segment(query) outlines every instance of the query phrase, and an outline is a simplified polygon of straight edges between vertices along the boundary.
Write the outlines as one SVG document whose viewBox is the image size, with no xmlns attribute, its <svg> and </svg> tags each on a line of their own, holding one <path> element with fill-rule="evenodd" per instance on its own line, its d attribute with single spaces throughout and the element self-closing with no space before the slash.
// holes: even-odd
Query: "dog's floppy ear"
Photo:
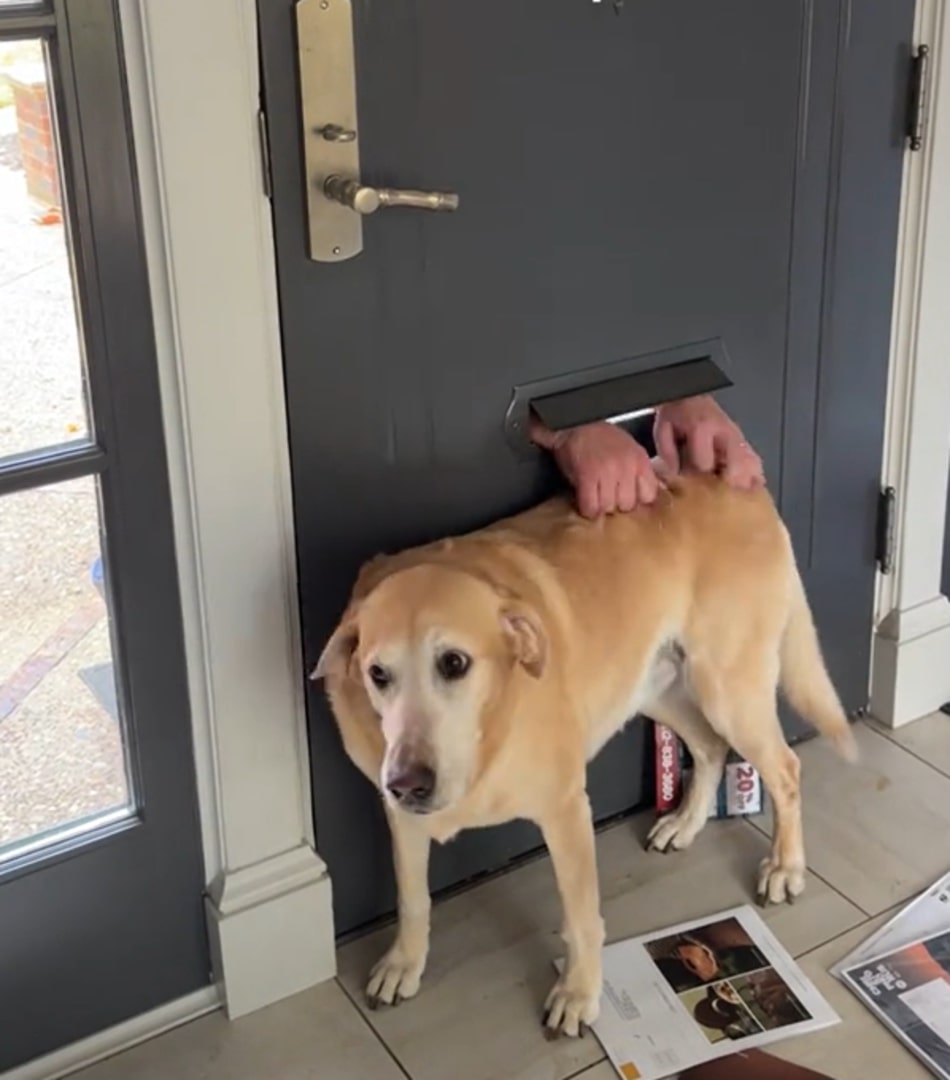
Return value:
<svg viewBox="0 0 950 1080">
<path fill-rule="evenodd" d="M 360 606 L 367 596 L 391 573 L 398 567 L 397 557 L 376 555 L 365 562 L 359 570 L 349 604 L 338 625 L 325 646 L 317 664 L 308 676 L 310 680 L 317 681 L 324 678 L 329 674 L 344 674 L 358 645 L 358 617 Z"/>
<path fill-rule="evenodd" d="M 533 608 L 521 602 L 509 602 L 502 608 L 501 615 L 502 628 L 515 658 L 529 674 L 538 679 L 542 675 L 547 661 L 548 645 L 547 636 L 541 618 Z"/>
<path fill-rule="evenodd" d="M 343 674 L 347 669 L 358 644 L 358 620 L 359 604 L 351 602 L 324 648 L 319 660 L 309 676 L 311 680 L 316 681 L 324 678 L 330 674 Z"/>
</svg>

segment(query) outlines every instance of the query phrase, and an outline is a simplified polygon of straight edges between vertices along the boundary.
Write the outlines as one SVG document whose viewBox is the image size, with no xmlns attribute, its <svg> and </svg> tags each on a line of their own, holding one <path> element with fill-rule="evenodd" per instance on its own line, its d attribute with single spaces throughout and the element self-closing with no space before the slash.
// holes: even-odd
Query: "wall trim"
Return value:
<svg viewBox="0 0 950 1080">
<path fill-rule="evenodd" d="M 218 989 L 212 986 L 200 990 L 152 1010 L 3 1073 L 1 1080 L 56 1080 L 127 1050 L 143 1042 L 221 1008 L 222 1003 Z"/>
<path fill-rule="evenodd" d="M 914 42 L 931 45 L 930 113 L 922 152 L 907 154 L 903 198 L 894 309 L 885 452 L 881 483 L 895 488 L 897 498 L 896 547 L 893 573 L 878 578 L 870 694 L 871 713 L 883 724 L 897 728 L 934 710 L 950 698 L 950 604 L 941 591 L 947 484 L 950 461 L 950 328 L 946 318 L 946 298 L 950 293 L 950 149 L 950 24 L 946 0 L 918 0 Z"/>
<path fill-rule="evenodd" d="M 242 1015 L 334 976 L 335 951 L 330 882 L 326 867 L 314 849 L 288 446 L 270 205 L 264 194 L 257 121 L 259 102 L 257 25 L 254 0 L 161 0 L 120 0 L 169 456 L 207 888 L 206 906 L 213 965 L 229 1015 Z"/>
</svg>

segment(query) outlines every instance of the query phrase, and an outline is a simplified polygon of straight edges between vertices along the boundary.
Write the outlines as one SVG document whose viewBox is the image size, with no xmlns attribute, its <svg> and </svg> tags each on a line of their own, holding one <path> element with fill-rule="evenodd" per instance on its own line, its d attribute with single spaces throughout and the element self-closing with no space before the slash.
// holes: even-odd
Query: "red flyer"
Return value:
<svg viewBox="0 0 950 1080">
<path fill-rule="evenodd" d="M 719 819 L 757 815 L 764 810 L 763 790 L 760 776 L 755 768 L 732 753 L 725 766 L 721 782 L 709 809 L 709 817 Z M 680 802 L 688 776 L 685 749 L 680 739 L 668 726 L 654 722 L 655 809 L 658 815 L 666 814 L 676 809 Z"/>
</svg>

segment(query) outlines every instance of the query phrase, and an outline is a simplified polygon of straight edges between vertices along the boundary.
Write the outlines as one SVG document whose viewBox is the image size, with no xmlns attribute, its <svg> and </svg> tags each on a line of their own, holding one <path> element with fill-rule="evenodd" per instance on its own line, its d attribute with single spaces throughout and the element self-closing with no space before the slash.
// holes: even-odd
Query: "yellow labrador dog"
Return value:
<svg viewBox="0 0 950 1080">
<path fill-rule="evenodd" d="M 776 710 L 776 689 L 847 757 L 853 756 L 853 735 L 825 668 L 788 535 L 767 492 L 737 492 L 713 477 L 672 478 L 654 506 L 591 521 L 581 518 L 566 499 L 556 499 L 478 532 L 370 561 L 361 571 L 347 609 L 312 674 L 325 682 L 348 756 L 381 790 L 392 836 L 400 902 L 396 941 L 369 975 L 369 1002 L 392 1004 L 416 994 L 427 958 L 430 924 L 427 866 L 430 841 L 446 842 L 461 830 L 524 818 L 539 824 L 551 856 L 563 905 L 566 964 L 547 1001 L 544 1023 L 552 1034 L 580 1035 L 598 1014 L 603 939 L 592 818 L 585 786 L 585 765 L 638 711 L 665 723 L 683 738 L 696 760 L 692 783 L 677 811 L 658 820 L 649 837 L 650 846 L 661 851 L 685 849 L 702 828 L 730 746 L 758 769 L 775 806 L 772 851 L 761 867 L 757 892 L 766 903 L 792 900 L 805 886 L 798 758 L 785 743 Z"/>
</svg>

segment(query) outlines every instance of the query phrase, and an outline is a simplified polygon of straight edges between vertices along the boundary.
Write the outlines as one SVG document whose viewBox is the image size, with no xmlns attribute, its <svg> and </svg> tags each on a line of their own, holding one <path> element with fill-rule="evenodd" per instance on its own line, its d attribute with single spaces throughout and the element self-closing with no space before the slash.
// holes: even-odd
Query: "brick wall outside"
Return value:
<svg viewBox="0 0 950 1080">
<path fill-rule="evenodd" d="M 40 210 L 61 208 L 60 184 L 54 131 L 52 123 L 45 72 L 41 65 L 32 65 L 21 70 L 8 71 L 7 77 L 13 90 L 19 144 L 28 194 Z"/>
</svg>

